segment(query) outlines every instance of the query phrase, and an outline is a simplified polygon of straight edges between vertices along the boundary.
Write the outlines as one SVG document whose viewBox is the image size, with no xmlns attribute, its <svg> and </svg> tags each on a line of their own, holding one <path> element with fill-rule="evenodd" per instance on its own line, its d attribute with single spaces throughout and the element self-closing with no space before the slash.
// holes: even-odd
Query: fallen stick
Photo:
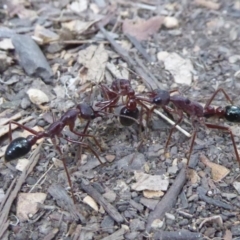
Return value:
<svg viewBox="0 0 240 240">
<path fill-rule="evenodd" d="M 184 165 L 180 171 L 171 187 L 170 188 L 159 203 L 156 206 L 154 210 L 150 213 L 147 221 L 146 232 L 149 233 L 151 229 L 151 226 L 154 220 L 163 218 L 166 212 L 169 212 L 174 206 L 177 200 L 177 198 L 179 194 L 187 179 L 186 176 L 186 169 Z"/>
<path fill-rule="evenodd" d="M 83 179 L 82 178 L 81 184 L 81 188 L 105 209 L 106 212 L 118 223 L 120 223 L 124 221 L 124 220 L 122 216 L 113 205 L 112 205 L 103 197 L 102 196 L 97 190 L 90 185 L 90 183 Z"/>
<path fill-rule="evenodd" d="M 184 230 L 180 230 L 178 231 L 159 231 L 154 234 L 154 240 L 199 240 L 203 239 L 203 237 L 201 233 L 189 232 L 191 231 Z"/>
</svg>

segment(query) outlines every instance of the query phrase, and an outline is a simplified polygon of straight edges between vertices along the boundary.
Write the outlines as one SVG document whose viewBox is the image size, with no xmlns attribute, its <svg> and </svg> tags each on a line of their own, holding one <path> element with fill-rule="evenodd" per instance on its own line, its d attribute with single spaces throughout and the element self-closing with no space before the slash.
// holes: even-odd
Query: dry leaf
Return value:
<svg viewBox="0 0 240 240">
<path fill-rule="evenodd" d="M 62 23 L 62 27 L 68 30 L 73 33 L 80 35 L 81 34 L 91 27 L 96 21 L 85 22 L 80 20 L 72 20 L 74 21 L 65 22 L 67 23 Z"/>
<path fill-rule="evenodd" d="M 223 221 L 221 216 L 219 215 L 214 215 L 216 216 L 212 216 L 204 219 L 203 220 L 199 226 L 199 229 L 201 229 L 204 224 L 208 222 L 210 222 L 215 223 L 219 225 L 219 227 L 222 227 L 223 225 Z"/>
<path fill-rule="evenodd" d="M 0 49 L 5 50 L 10 50 L 14 49 L 14 47 L 10 38 L 5 38 L 7 39 L 2 39 L 0 42 Z"/>
<path fill-rule="evenodd" d="M 23 171 L 25 170 L 26 166 L 28 166 L 29 162 L 29 160 L 25 158 L 21 159 L 18 159 L 18 162 L 16 166 L 16 169 L 22 172 Z"/>
<path fill-rule="evenodd" d="M 202 0 L 195 0 L 194 3 L 198 6 L 205 7 L 209 9 L 216 10 L 218 10 L 220 7 L 221 6 L 220 3 L 212 2 L 214 1 Z"/>
<path fill-rule="evenodd" d="M 34 89 L 32 88 L 27 91 L 28 96 L 31 102 L 35 104 L 40 108 L 42 108 L 42 106 L 41 105 L 45 103 L 49 102 L 49 99 L 47 95 L 42 91 L 38 89 Z"/>
<path fill-rule="evenodd" d="M 40 25 L 36 25 L 34 32 L 34 36 L 41 39 L 43 44 L 44 44 L 54 41 L 58 40 L 59 38 L 58 34 L 55 33 L 48 29 L 47 29 Z"/>
<path fill-rule="evenodd" d="M 200 178 L 197 173 L 194 169 L 188 169 L 188 176 L 192 184 L 198 183 L 200 180 Z"/>
<path fill-rule="evenodd" d="M 181 84 L 185 84 L 190 85 L 192 81 L 192 75 L 195 71 L 193 67 L 192 63 L 189 59 L 183 58 L 179 55 L 176 53 L 170 53 L 163 51 L 165 52 L 159 52 L 157 55 L 157 57 L 159 61 L 163 61 L 166 69 L 167 70 L 172 74 L 175 82 Z"/>
<path fill-rule="evenodd" d="M 143 192 L 143 196 L 150 199 L 154 198 L 158 198 L 164 195 L 164 192 L 160 191 L 156 191 L 144 190 Z"/>
<path fill-rule="evenodd" d="M 134 20 L 130 20 L 128 19 L 124 20 L 122 27 L 123 33 L 128 34 L 134 37 L 139 41 L 148 39 L 150 35 L 152 35 L 158 32 L 162 25 L 164 20 L 164 17 L 158 16 L 154 17 L 153 17 L 147 20 L 143 19 Z"/>
<path fill-rule="evenodd" d="M 240 182 L 234 181 L 233 183 L 233 187 L 236 189 L 239 194 L 240 194 Z"/>
<path fill-rule="evenodd" d="M 44 203 L 45 200 L 47 196 L 45 193 L 19 193 L 17 204 L 17 217 L 18 217 L 20 221 L 25 221 L 29 219 L 29 214 L 34 215 L 38 210 L 38 203 Z"/>
<path fill-rule="evenodd" d="M 98 205 L 97 204 L 93 198 L 89 196 L 86 196 L 83 200 L 83 202 L 87 204 L 93 209 L 98 212 L 99 208 L 98 210 Z"/>
<path fill-rule="evenodd" d="M 86 10 L 88 6 L 88 1 L 86 0 L 77 0 L 79 1 L 75 1 L 71 3 L 69 7 L 72 11 L 76 13 L 80 13 Z"/>
<path fill-rule="evenodd" d="M 227 229 L 225 232 L 224 237 L 223 235 L 223 240 L 232 240 L 232 232 L 231 231 Z"/>
<path fill-rule="evenodd" d="M 146 190 L 159 191 L 166 191 L 168 188 L 169 183 L 169 179 L 165 179 L 163 176 L 159 175 L 151 175 L 140 172 L 141 173 L 135 172 L 135 178 L 137 182 L 132 185 L 132 189 L 138 191 Z"/>
<path fill-rule="evenodd" d="M 211 168 L 212 177 L 213 181 L 218 182 L 222 180 L 230 171 L 230 170 L 225 167 L 215 163 L 210 162 L 206 157 L 207 156 L 201 155 L 200 158 L 201 161 L 207 166 Z"/>
<path fill-rule="evenodd" d="M 108 54 L 106 50 L 105 49 L 103 43 L 98 46 L 92 45 L 85 49 L 79 52 L 78 62 L 84 66 L 84 68 L 80 71 L 81 83 L 83 85 L 86 81 L 90 81 L 96 83 L 100 83 L 104 77 L 105 69 L 108 59 Z"/>
<path fill-rule="evenodd" d="M 129 79 L 129 72 L 126 67 L 127 67 L 127 64 L 122 64 L 120 65 L 124 67 L 119 67 L 116 65 L 112 63 L 108 62 L 107 65 L 108 70 L 110 71 L 115 78 L 124 79 Z"/>
</svg>

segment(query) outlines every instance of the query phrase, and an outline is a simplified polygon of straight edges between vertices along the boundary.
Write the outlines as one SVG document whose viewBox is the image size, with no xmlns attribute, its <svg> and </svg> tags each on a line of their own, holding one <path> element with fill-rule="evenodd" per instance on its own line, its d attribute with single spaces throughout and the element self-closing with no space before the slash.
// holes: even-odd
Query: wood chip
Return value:
<svg viewBox="0 0 240 240">
<path fill-rule="evenodd" d="M 222 180 L 230 171 L 230 170 L 225 167 L 215 163 L 210 162 L 207 158 L 206 156 L 202 155 L 201 154 L 200 159 L 206 166 L 207 166 L 211 168 L 212 177 L 213 181 L 218 182 Z"/>
</svg>

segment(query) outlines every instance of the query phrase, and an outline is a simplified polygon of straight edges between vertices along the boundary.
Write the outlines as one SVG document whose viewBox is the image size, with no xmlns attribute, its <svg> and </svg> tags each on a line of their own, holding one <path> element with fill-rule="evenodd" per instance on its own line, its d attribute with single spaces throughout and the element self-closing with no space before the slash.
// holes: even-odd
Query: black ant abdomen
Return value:
<svg viewBox="0 0 240 240">
<path fill-rule="evenodd" d="M 230 106 L 226 106 L 225 111 L 225 116 L 226 120 L 230 121 L 231 122 L 240 122 L 240 107 L 229 105 Z"/>
<path fill-rule="evenodd" d="M 124 126 L 129 126 L 133 125 L 136 121 L 133 120 L 135 119 L 137 120 L 139 116 L 139 109 L 137 108 L 133 110 L 129 110 L 127 107 L 123 107 L 120 112 L 120 116 L 119 119 L 120 123 Z M 129 117 L 131 117 L 131 118 L 126 118 Z M 134 119 L 130 119 L 132 118 L 133 118 Z M 124 117 L 125 115 L 126 117 Z"/>
<path fill-rule="evenodd" d="M 28 141 L 28 139 L 21 137 L 14 139 L 8 146 L 5 152 L 5 161 L 8 162 L 20 158 L 18 157 L 22 157 L 25 155 L 30 152 L 32 146 L 31 142 Z"/>
</svg>

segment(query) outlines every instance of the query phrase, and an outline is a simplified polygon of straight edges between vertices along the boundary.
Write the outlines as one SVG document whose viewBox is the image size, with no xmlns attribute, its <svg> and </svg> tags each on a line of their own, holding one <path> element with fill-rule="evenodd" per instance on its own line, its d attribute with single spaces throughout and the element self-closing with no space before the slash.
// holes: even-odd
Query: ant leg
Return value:
<svg viewBox="0 0 240 240">
<path fill-rule="evenodd" d="M 61 150 L 59 146 L 57 145 L 56 140 L 55 138 L 51 138 L 53 144 L 55 148 L 59 153 L 62 158 L 62 160 L 65 172 L 66 172 L 67 178 L 71 191 L 72 197 L 74 204 L 76 204 L 76 200 L 74 195 L 72 183 L 67 167 L 65 158 L 63 158 L 63 155 Z"/>
<path fill-rule="evenodd" d="M 223 126 L 219 125 L 212 124 L 206 123 L 205 122 L 206 127 L 210 128 L 211 129 L 217 129 L 228 132 L 230 134 L 232 142 L 234 149 L 237 159 L 237 160 L 240 166 L 240 159 L 237 148 L 236 143 L 234 139 L 234 136 L 230 128 L 228 127 Z"/>
<path fill-rule="evenodd" d="M 179 116 L 179 118 L 177 122 L 175 122 L 175 123 L 171 128 L 167 141 L 165 147 L 165 153 L 166 151 L 166 150 L 169 144 L 171 137 L 173 133 L 173 132 L 178 124 L 182 122 L 183 115 L 183 111 L 170 110 L 169 108 L 165 108 L 166 110 L 171 112 L 173 113 L 177 113 Z"/>
<path fill-rule="evenodd" d="M 65 137 L 61 137 L 64 139 L 68 141 L 69 142 L 78 144 L 82 145 L 90 150 L 97 158 L 101 165 L 102 164 L 103 166 L 103 163 L 100 159 L 96 151 L 91 147 L 87 144 L 82 142 L 73 140 Z"/>
<path fill-rule="evenodd" d="M 28 131 L 34 135 L 38 135 L 39 132 L 36 131 L 21 124 L 15 121 L 9 121 L 9 138 L 11 143 L 12 139 L 12 131 L 11 124 L 14 124 L 23 129 Z"/>
<path fill-rule="evenodd" d="M 233 105 L 233 101 L 231 100 L 229 96 L 223 88 L 220 88 L 216 90 L 211 97 L 207 102 L 205 105 L 204 109 L 208 108 L 213 100 L 219 92 L 222 92 L 227 100 L 232 104 L 230 105 Z"/>
<path fill-rule="evenodd" d="M 97 146 L 98 146 L 101 151 L 103 151 L 103 150 L 100 144 L 96 138 L 96 137 L 92 135 L 86 134 L 86 132 L 89 126 L 90 122 L 91 121 L 88 121 L 84 129 L 83 133 L 78 132 L 74 130 L 74 125 L 69 125 L 69 127 L 70 131 L 77 135 L 77 136 L 81 137 L 80 142 L 82 142 L 84 137 L 91 137 L 94 141 Z"/>
</svg>

